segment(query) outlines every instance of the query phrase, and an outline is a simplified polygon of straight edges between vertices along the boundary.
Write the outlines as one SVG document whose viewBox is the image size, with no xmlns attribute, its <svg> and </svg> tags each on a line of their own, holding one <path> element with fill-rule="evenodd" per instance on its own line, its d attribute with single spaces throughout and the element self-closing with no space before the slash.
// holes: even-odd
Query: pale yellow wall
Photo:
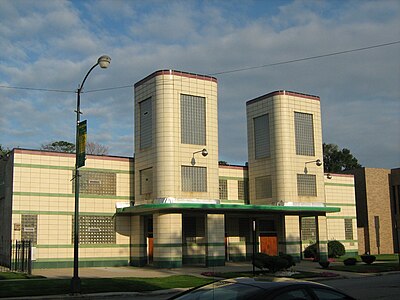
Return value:
<svg viewBox="0 0 400 300">
<path fill-rule="evenodd" d="M 134 87 L 135 89 L 135 204 L 152 203 L 154 199 L 171 197 L 181 199 L 189 198 L 200 199 L 218 199 L 218 133 L 217 110 L 217 82 L 200 78 L 191 78 L 183 73 L 175 73 L 170 74 L 159 74 Z M 206 145 L 195 145 L 181 144 L 180 94 L 187 94 L 206 98 Z M 207 148 L 208 156 L 204 157 L 199 153 L 195 154 L 196 166 L 201 167 L 207 167 L 207 192 L 182 192 L 181 183 L 181 165 L 190 166 L 194 152 L 201 150 Z M 153 142 L 152 147 L 145 149 L 140 149 L 140 120 L 139 103 L 151 96 L 153 123 Z M 151 195 L 140 195 L 140 170 L 153 168 L 153 191 Z"/>
<path fill-rule="evenodd" d="M 322 135 L 321 122 L 320 101 L 316 99 L 301 96 L 272 94 L 272 95 L 247 104 L 248 140 L 250 197 L 251 204 L 274 204 L 279 201 L 292 202 L 324 202 L 323 167 L 318 167 L 313 163 L 307 164 L 308 174 L 316 175 L 317 193 L 317 197 L 310 197 L 298 196 L 297 189 L 297 174 L 304 174 L 305 162 L 312 161 L 318 159 L 322 161 L 323 157 L 322 150 Z M 296 155 L 294 112 L 313 114 L 314 138 L 315 156 L 310 156 Z M 254 133 L 253 118 L 269 113 L 270 138 L 271 154 L 269 158 L 255 159 L 254 150 Z M 268 199 L 256 199 L 255 194 L 255 177 L 272 175 L 272 198 Z"/>
<path fill-rule="evenodd" d="M 247 167 L 237 166 L 229 166 L 219 165 L 219 179 L 227 180 L 228 199 L 224 200 L 221 200 L 221 203 L 232 204 L 245 204 L 244 199 L 239 199 L 238 194 L 238 181 L 248 181 L 248 172 Z"/>
</svg>

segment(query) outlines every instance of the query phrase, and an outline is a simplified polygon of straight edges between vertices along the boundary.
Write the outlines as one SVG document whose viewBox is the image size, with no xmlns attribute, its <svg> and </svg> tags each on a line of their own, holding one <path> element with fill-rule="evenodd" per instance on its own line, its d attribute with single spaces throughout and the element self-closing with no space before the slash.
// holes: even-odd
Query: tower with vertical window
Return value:
<svg viewBox="0 0 400 300">
<path fill-rule="evenodd" d="M 323 175 L 323 166 L 317 165 L 316 160 L 323 161 L 320 104 L 319 97 L 286 91 L 276 91 L 247 102 L 248 143 L 250 198 L 253 204 L 271 204 L 298 203 L 325 202 Z"/>
<path fill-rule="evenodd" d="M 219 199 L 218 178 L 218 136 L 217 113 L 217 80 L 213 77 L 170 70 L 157 71 L 135 84 L 135 204 L 142 204 L 172 202 L 205 202 Z M 206 148 L 206 153 L 201 151 Z"/>
</svg>

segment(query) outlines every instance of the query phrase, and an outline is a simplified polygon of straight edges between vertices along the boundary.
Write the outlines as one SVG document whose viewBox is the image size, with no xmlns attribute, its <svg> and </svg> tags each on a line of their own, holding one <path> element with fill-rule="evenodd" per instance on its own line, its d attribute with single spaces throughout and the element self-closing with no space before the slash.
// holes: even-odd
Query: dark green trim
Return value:
<svg viewBox="0 0 400 300">
<path fill-rule="evenodd" d="M 207 267 L 224 266 L 225 264 L 225 256 L 207 256 L 206 259 L 206 265 Z"/>
<path fill-rule="evenodd" d="M 127 244 L 79 244 L 79 248 L 127 248 L 131 245 Z M 63 244 L 59 245 L 55 244 L 44 245 L 39 244 L 34 247 L 39 248 L 47 249 L 62 248 L 73 248 L 73 244 Z"/>
<path fill-rule="evenodd" d="M 326 216 L 327 219 L 357 219 L 357 217 L 355 216 Z"/>
<path fill-rule="evenodd" d="M 325 203 L 327 207 L 328 206 L 345 206 L 352 207 L 356 207 L 356 204 L 354 203 Z"/>
<path fill-rule="evenodd" d="M 184 265 L 197 264 L 195 265 L 200 264 L 204 265 L 206 261 L 205 255 L 184 255 L 182 258 L 182 262 Z"/>
<path fill-rule="evenodd" d="M 14 163 L 14 167 L 21 167 L 39 169 L 47 169 L 68 170 L 74 170 L 74 166 L 64 166 L 46 165 L 34 164 L 18 163 Z M 80 169 L 82 170 L 91 171 L 101 172 L 106 173 L 104 172 L 115 173 L 130 174 L 134 174 L 133 170 L 128 171 L 126 170 L 111 169 L 95 168 L 90 168 L 84 167 Z"/>
<path fill-rule="evenodd" d="M 335 186 L 350 187 L 354 187 L 354 184 L 337 183 L 326 182 L 325 181 L 324 185 L 329 186 Z"/>
<path fill-rule="evenodd" d="M 245 204 L 245 200 L 231 200 L 223 199 L 225 200 L 221 200 L 221 204 L 230 204 L 234 203 L 236 204 L 240 204 L 244 205 Z"/>
<path fill-rule="evenodd" d="M 154 257 L 153 264 L 155 267 L 162 268 L 178 268 L 182 267 L 182 260 L 179 258 L 166 258 Z"/>
<path fill-rule="evenodd" d="M 245 181 L 249 179 L 246 177 L 240 177 L 224 176 L 219 176 L 219 180 L 226 180 L 241 181 Z"/>
<path fill-rule="evenodd" d="M 296 215 L 306 212 L 324 213 L 331 212 L 340 212 L 340 208 L 336 207 L 315 207 L 311 206 L 307 207 L 303 206 L 286 206 L 264 205 L 251 205 L 229 204 L 208 204 L 186 203 L 163 203 L 161 204 L 147 204 L 137 205 L 129 207 L 117 209 L 117 213 L 133 214 L 152 213 L 159 211 L 172 211 L 193 210 L 200 210 L 205 211 L 209 210 L 213 213 L 238 212 L 249 212 L 260 213 L 271 212 L 290 213 Z"/>
<path fill-rule="evenodd" d="M 108 258 L 84 259 L 80 258 L 79 263 L 79 267 L 107 267 L 128 266 L 129 264 L 127 258 L 118 258 L 112 259 Z M 73 268 L 73 259 L 58 259 L 50 260 L 52 259 L 40 260 L 32 261 L 32 269 L 63 268 Z"/>
<path fill-rule="evenodd" d="M 147 257 L 132 257 L 131 256 L 129 265 L 137 267 L 142 267 L 146 265 L 147 265 Z"/>
<path fill-rule="evenodd" d="M 156 243 L 153 244 L 154 248 L 162 248 L 166 247 L 166 248 L 170 247 L 173 248 L 178 247 L 182 247 L 182 244 L 181 243 L 177 243 L 163 244 L 154 244 Z"/>
<path fill-rule="evenodd" d="M 130 247 L 137 248 L 146 248 L 147 246 L 147 244 L 130 244 Z"/>
<path fill-rule="evenodd" d="M 235 262 L 242 262 L 247 260 L 246 254 L 229 254 L 229 260 Z"/>
<path fill-rule="evenodd" d="M 74 214 L 74 212 L 73 211 L 69 212 L 57 211 L 39 211 L 19 210 L 13 210 L 12 213 L 15 214 L 25 214 L 44 215 L 69 215 L 73 216 Z M 79 212 L 79 215 L 84 216 L 114 216 L 115 214 L 116 213 L 92 212 Z"/>
<path fill-rule="evenodd" d="M 47 197 L 55 197 L 74 198 L 76 194 L 55 193 L 51 193 L 31 192 L 13 192 L 13 195 L 18 196 L 26 196 Z M 109 199 L 130 200 L 134 200 L 134 196 L 125 196 L 105 195 L 97 195 L 85 194 L 81 193 L 79 198 L 83 198 L 104 199 Z"/>
</svg>

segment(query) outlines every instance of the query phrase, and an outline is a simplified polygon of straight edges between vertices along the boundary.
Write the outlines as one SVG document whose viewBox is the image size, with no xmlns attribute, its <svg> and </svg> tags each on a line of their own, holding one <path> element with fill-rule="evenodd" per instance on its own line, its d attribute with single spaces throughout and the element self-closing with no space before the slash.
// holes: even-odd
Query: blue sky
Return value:
<svg viewBox="0 0 400 300">
<path fill-rule="evenodd" d="M 38 149 L 43 144 L 58 140 L 74 141 L 75 123 L 76 88 L 86 73 L 103 53 L 113 58 L 109 69 L 96 68 L 87 80 L 82 98 L 83 119 L 88 119 L 88 139 L 109 146 L 111 155 L 133 156 L 133 84 L 158 69 L 173 69 L 203 74 L 211 74 L 229 70 L 263 65 L 393 42 L 400 41 L 400 1 L 263 1 L 259 0 L 233 1 L 160 1 L 156 0 L 128 1 L 109 0 L 69 1 L 0 0 L 0 144 L 10 148 L 17 147 Z M 247 161 L 247 135 L 245 109 L 246 101 L 275 90 L 286 89 L 320 96 L 323 118 L 323 140 L 350 149 L 363 166 L 391 168 L 400 167 L 400 43 L 389 46 L 287 64 L 217 75 L 219 86 L 219 124 L 220 158 L 234 164 L 242 164 Z M 59 92 L 9 88 L 24 87 L 36 89 L 60 90 Z M 117 88 L 101 91 L 93 91 L 104 88 Z"/>
</svg>

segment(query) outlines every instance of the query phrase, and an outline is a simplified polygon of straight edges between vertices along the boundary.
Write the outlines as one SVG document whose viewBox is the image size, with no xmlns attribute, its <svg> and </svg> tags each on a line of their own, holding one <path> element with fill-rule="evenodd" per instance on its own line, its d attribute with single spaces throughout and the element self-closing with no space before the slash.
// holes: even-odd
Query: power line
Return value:
<svg viewBox="0 0 400 300">
<path fill-rule="evenodd" d="M 0 85 L 0 88 L 14 89 L 25 90 L 40 91 L 51 92 L 68 93 L 75 93 L 75 91 L 67 90 L 50 89 L 42 88 L 23 87 L 12 86 L 8 86 Z"/>
<path fill-rule="evenodd" d="M 391 42 L 380 44 L 364 47 L 330 53 L 313 56 L 295 59 L 289 60 L 273 63 L 255 66 L 247 67 L 217 72 L 208 74 L 208 75 L 212 76 L 233 73 L 241 72 L 255 69 L 264 68 L 281 65 L 310 60 L 333 56 L 362 51 L 398 44 L 400 43 L 400 40 Z M 23 87 L 9 86 L 0 85 L 0 88 L 17 89 L 23 90 L 42 91 L 47 92 L 70 93 L 76 93 L 76 91 L 66 90 L 53 89 L 39 88 Z M 121 86 L 105 88 L 85 91 L 85 93 L 97 92 L 101 91 L 114 90 L 128 88 L 132 88 L 133 84 Z"/>
<path fill-rule="evenodd" d="M 248 67 L 218 72 L 209 74 L 209 75 L 213 76 L 218 75 L 232 73 L 245 71 L 254 69 L 263 68 L 280 65 L 287 64 L 315 59 L 344 54 L 361 51 L 387 46 L 388 46 L 400 43 L 400 41 L 396 41 L 392 42 L 381 44 L 365 47 L 348 50 L 336 52 L 325 54 L 308 57 L 290 60 L 274 63 L 256 66 Z"/>
</svg>

